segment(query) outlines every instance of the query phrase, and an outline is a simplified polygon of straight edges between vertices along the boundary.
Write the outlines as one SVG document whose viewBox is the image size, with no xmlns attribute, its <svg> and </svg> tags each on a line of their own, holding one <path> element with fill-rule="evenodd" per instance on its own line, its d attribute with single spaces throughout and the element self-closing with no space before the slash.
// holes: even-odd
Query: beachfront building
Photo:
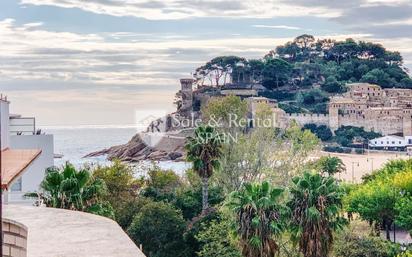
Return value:
<svg viewBox="0 0 412 257">
<path fill-rule="evenodd" d="M 25 193 L 38 191 L 40 183 L 43 180 L 46 169 L 54 165 L 54 153 L 53 135 L 46 135 L 36 128 L 35 117 L 24 117 L 20 115 L 11 115 L 9 109 L 10 103 L 5 96 L 0 96 L 1 119 L 1 137 L 2 161 L 2 172 L 3 178 L 9 176 L 7 181 L 2 182 L 2 186 L 6 190 L 3 196 L 5 202 L 19 204 L 24 204 L 28 205 L 32 204 L 33 200 L 24 197 Z"/>
<path fill-rule="evenodd" d="M 373 139 L 369 141 L 369 148 L 371 149 L 384 150 L 395 150 L 399 151 L 402 150 L 402 151 L 406 149 L 410 137 L 402 137 L 394 135 L 389 135 L 391 136 L 386 136 Z"/>
</svg>

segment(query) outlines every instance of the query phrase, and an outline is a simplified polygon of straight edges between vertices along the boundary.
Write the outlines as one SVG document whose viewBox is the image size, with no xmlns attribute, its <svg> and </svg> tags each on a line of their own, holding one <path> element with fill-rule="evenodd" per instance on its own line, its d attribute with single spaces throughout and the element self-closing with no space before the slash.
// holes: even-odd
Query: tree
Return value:
<svg viewBox="0 0 412 257">
<path fill-rule="evenodd" d="M 74 210 L 89 212 L 109 217 L 114 218 L 113 210 L 110 203 L 104 201 L 104 197 L 108 191 L 105 183 L 102 179 L 91 177 L 91 172 L 86 169 L 78 170 L 71 164 L 67 162 L 61 169 L 55 168 L 47 169 L 45 177 L 40 186 L 42 191 L 39 196 L 46 205 L 46 206 L 50 207 Z"/>
<path fill-rule="evenodd" d="M 202 213 L 205 214 L 208 208 L 208 180 L 212 175 L 214 170 L 218 169 L 220 165 L 219 159 L 222 154 L 222 150 L 221 150 L 223 142 L 222 137 L 213 127 L 207 126 L 200 126 L 196 128 L 194 137 L 188 137 L 187 142 L 185 146 L 187 153 L 187 160 L 193 163 L 193 170 L 201 177 L 202 181 Z"/>
<path fill-rule="evenodd" d="M 173 170 L 163 170 L 159 167 L 155 165 L 150 168 L 148 172 L 148 177 L 145 181 L 145 185 L 141 193 L 142 196 L 151 198 L 156 201 L 163 201 L 170 202 L 174 201 L 176 197 L 177 189 L 183 186 L 181 179 Z"/>
<path fill-rule="evenodd" d="M 265 60 L 264 67 L 262 72 L 263 78 L 263 86 L 270 89 L 277 88 L 283 86 L 287 83 L 292 72 L 292 65 L 285 61 L 281 59 L 275 58 L 274 59 L 270 58 Z"/>
<path fill-rule="evenodd" d="M 198 254 L 199 257 L 241 257 L 241 254 L 238 248 L 237 243 L 234 239 L 231 238 L 230 232 L 231 226 L 230 222 L 226 219 L 222 219 L 218 220 L 214 220 L 206 223 L 202 223 L 202 228 L 196 236 L 196 238 L 202 246 Z"/>
<path fill-rule="evenodd" d="M 248 108 L 248 104 L 246 100 L 243 100 L 237 96 L 232 95 L 219 98 L 213 98 L 203 107 L 201 111 L 203 119 L 207 124 L 209 121 L 214 122 L 214 121 L 219 122 L 219 127 L 215 129 L 231 130 L 235 130 L 244 129 L 244 127 L 238 127 L 234 125 L 231 121 L 235 121 L 237 125 L 241 119 L 245 119 L 247 116 Z M 214 125 L 213 123 L 210 125 Z"/>
<path fill-rule="evenodd" d="M 338 173 L 343 173 L 346 169 L 345 165 L 339 157 L 322 156 L 318 161 L 317 159 L 316 164 L 315 164 L 319 171 L 330 176 L 332 176 Z"/>
<path fill-rule="evenodd" d="M 130 201 L 136 197 L 137 197 L 139 189 L 142 187 L 142 183 L 134 177 L 134 172 L 132 168 L 126 164 L 123 163 L 118 160 L 114 160 L 109 166 L 99 166 L 93 170 L 92 175 L 95 179 L 100 179 L 104 181 L 107 187 L 107 193 L 103 198 L 110 203 L 114 209 L 116 216 L 118 211 L 123 207 L 125 203 Z"/>
<path fill-rule="evenodd" d="M 180 212 L 172 207 L 171 205 L 163 202 L 152 202 L 145 205 L 141 210 L 134 218 L 132 223 L 126 232 L 137 245 L 142 244 L 143 251 L 147 257 L 165 257 L 186 256 L 186 246 L 183 238 L 183 234 L 186 228 L 185 222 Z"/>
<path fill-rule="evenodd" d="M 344 88 L 340 82 L 339 83 L 335 76 L 328 76 L 324 84 L 322 84 L 321 89 L 329 93 L 342 93 L 344 90 Z"/>
<path fill-rule="evenodd" d="M 215 85 L 218 88 L 221 84 L 221 80 L 223 80 L 223 85 L 226 84 L 227 77 L 232 71 L 235 66 L 239 64 L 243 64 L 243 65 L 247 63 L 246 59 L 240 57 L 234 56 L 220 56 L 214 58 L 201 67 L 197 68 L 194 75 L 198 83 L 203 84 L 206 77 L 209 77 L 211 85 Z"/>
<path fill-rule="evenodd" d="M 332 248 L 333 240 L 333 231 L 339 229 L 345 224 L 345 220 L 339 215 L 340 210 L 342 206 L 342 192 L 338 185 L 333 177 L 324 177 L 318 174 L 306 172 L 301 176 L 294 177 L 290 190 L 291 198 L 287 205 L 292 210 L 291 225 L 293 241 L 298 242 L 301 253 L 306 257 L 324 257 L 328 256 Z"/>
<path fill-rule="evenodd" d="M 242 255 L 245 257 L 272 257 L 279 250 L 279 246 L 275 239 L 275 237 L 280 235 L 284 228 L 284 217 L 285 209 L 281 202 L 281 197 L 284 190 L 277 188 L 272 188 L 269 183 L 266 181 L 261 184 L 245 184 L 243 188 L 239 191 L 235 191 L 231 195 L 228 205 L 235 215 L 237 231 L 242 249 Z"/>
</svg>

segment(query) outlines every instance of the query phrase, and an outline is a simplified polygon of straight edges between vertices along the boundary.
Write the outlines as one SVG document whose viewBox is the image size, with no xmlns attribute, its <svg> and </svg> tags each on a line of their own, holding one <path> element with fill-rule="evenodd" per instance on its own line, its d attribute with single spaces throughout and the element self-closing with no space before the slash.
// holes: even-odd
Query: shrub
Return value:
<svg viewBox="0 0 412 257">
<path fill-rule="evenodd" d="M 332 132 L 327 126 L 323 125 L 318 125 L 311 123 L 309 124 L 305 124 L 303 128 L 306 129 L 308 129 L 313 133 L 317 135 L 317 137 L 323 141 L 327 141 L 331 139 L 333 136 Z"/>
<path fill-rule="evenodd" d="M 237 242 L 232 239 L 229 234 L 230 228 L 230 223 L 226 220 L 214 220 L 209 223 L 202 223 L 202 229 L 196 237 L 197 239 L 202 245 L 201 249 L 198 253 L 198 257 L 241 257 L 241 254 L 237 246 Z"/>
<path fill-rule="evenodd" d="M 336 257 L 391 257 L 395 256 L 399 250 L 397 246 L 379 237 L 368 236 L 356 234 L 352 232 L 342 233 L 336 240 L 334 249 Z"/>
<path fill-rule="evenodd" d="M 187 250 L 183 237 L 186 226 L 185 222 L 180 212 L 174 208 L 169 204 L 162 202 L 151 202 L 144 206 L 138 214 L 134 218 L 132 223 L 128 229 L 127 232 L 131 238 L 137 245 L 142 244 L 145 255 L 149 257 L 166 257 L 187 256 Z"/>
</svg>

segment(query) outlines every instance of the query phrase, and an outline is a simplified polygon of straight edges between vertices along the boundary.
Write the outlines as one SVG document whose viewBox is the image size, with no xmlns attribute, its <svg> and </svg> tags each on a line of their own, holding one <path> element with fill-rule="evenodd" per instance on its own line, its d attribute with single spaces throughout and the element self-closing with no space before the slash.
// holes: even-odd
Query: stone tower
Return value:
<svg viewBox="0 0 412 257">
<path fill-rule="evenodd" d="M 412 117 L 410 111 L 411 110 L 404 110 L 403 121 L 403 136 L 412 136 Z"/>
<path fill-rule="evenodd" d="M 332 102 L 330 103 L 329 104 L 329 127 L 331 130 L 334 135 L 335 129 L 336 131 L 339 127 L 339 108 L 338 104 Z"/>
<path fill-rule="evenodd" d="M 194 80 L 190 78 L 182 78 L 184 79 L 180 79 L 181 87 L 181 92 L 182 104 L 180 110 L 185 113 L 189 114 L 192 111 L 193 107 L 193 84 Z"/>
</svg>

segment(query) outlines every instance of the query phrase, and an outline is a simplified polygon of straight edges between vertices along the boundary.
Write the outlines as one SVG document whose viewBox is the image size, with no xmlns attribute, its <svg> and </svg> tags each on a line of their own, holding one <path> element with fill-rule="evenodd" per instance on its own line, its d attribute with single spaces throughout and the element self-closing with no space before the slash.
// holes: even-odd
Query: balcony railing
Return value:
<svg viewBox="0 0 412 257">
<path fill-rule="evenodd" d="M 40 134 L 41 132 L 36 130 L 36 122 L 34 117 L 10 117 L 10 122 L 9 126 L 10 134 L 13 135 L 31 135 Z"/>
</svg>

